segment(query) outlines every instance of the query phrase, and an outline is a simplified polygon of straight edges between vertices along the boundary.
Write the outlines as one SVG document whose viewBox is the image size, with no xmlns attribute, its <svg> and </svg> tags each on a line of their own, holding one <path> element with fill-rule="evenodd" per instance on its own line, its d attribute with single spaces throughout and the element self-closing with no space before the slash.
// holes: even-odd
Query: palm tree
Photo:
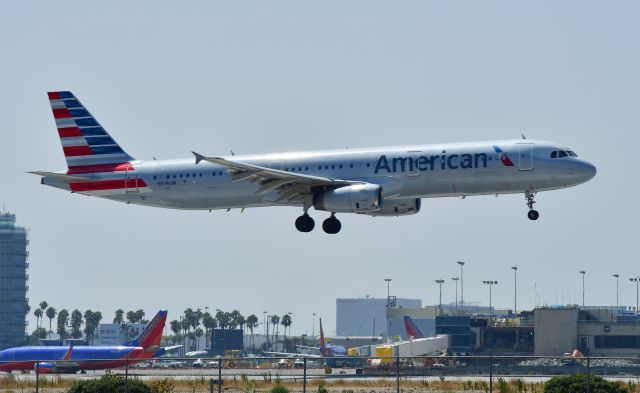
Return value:
<svg viewBox="0 0 640 393">
<path fill-rule="evenodd" d="M 41 301 L 39 305 L 40 309 L 44 312 L 47 308 L 48 307 L 48 303 L 45 301 Z"/>
<path fill-rule="evenodd" d="M 205 328 L 205 346 L 209 348 L 208 340 L 210 339 L 211 335 L 211 331 L 217 327 L 217 323 L 215 319 L 213 318 L 209 312 L 205 312 L 203 315 L 202 322 Z"/>
<path fill-rule="evenodd" d="M 255 350 L 254 334 L 254 328 L 258 326 L 258 318 L 256 315 L 252 314 L 246 318 L 246 324 L 250 331 L 251 337 L 252 346 L 253 346 Z"/>
<path fill-rule="evenodd" d="M 36 308 L 33 313 L 37 320 L 37 328 L 41 327 L 41 320 L 43 316 L 43 312 L 40 308 Z"/>
<path fill-rule="evenodd" d="M 90 310 L 86 310 L 84 314 L 85 322 L 85 327 L 84 331 L 87 341 L 93 344 L 93 340 L 95 335 L 95 331 L 99 325 L 102 318 L 102 314 L 98 311 L 94 312 Z"/>
<path fill-rule="evenodd" d="M 49 333 L 49 338 L 52 331 L 52 320 L 57 314 L 57 313 L 56 309 L 52 307 L 48 307 L 45 312 L 46 317 L 50 320 Z M 41 308 L 43 303 L 47 303 L 46 302 L 42 302 L 41 304 Z"/>
<path fill-rule="evenodd" d="M 286 342 L 286 338 L 287 328 L 291 329 L 290 328 L 290 326 L 292 322 L 292 319 L 290 314 L 286 314 L 282 316 L 280 324 L 284 327 L 284 339 Z"/>
<path fill-rule="evenodd" d="M 277 342 L 278 333 L 277 331 L 280 320 L 280 317 L 276 315 L 272 315 L 270 321 L 271 323 L 274 327 L 272 335 L 272 338 L 274 333 L 275 335 L 275 341 L 273 340 L 271 341 Z"/>
<path fill-rule="evenodd" d="M 67 327 L 69 320 L 69 312 L 65 309 L 63 309 L 58 312 L 57 321 L 57 332 L 61 340 L 62 340 L 66 339 L 67 335 L 66 327 Z"/>
<path fill-rule="evenodd" d="M 124 311 L 121 309 L 119 309 L 115 311 L 115 318 L 114 316 L 113 323 L 116 324 L 123 324 L 124 322 Z"/>
<path fill-rule="evenodd" d="M 82 335 L 80 328 L 83 322 L 83 314 L 77 309 L 75 309 L 71 314 L 70 326 L 72 327 L 71 336 L 72 338 L 77 339 L 81 337 Z"/>
<path fill-rule="evenodd" d="M 204 333 L 202 329 L 198 327 L 199 328 L 196 328 L 194 332 L 196 339 L 196 348 L 194 349 L 198 350 L 199 348 L 199 341 L 200 337 L 202 337 Z"/>
<path fill-rule="evenodd" d="M 142 309 L 139 309 L 135 312 L 136 316 L 137 322 L 142 323 L 146 323 L 149 322 L 144 319 L 145 313 Z"/>
<path fill-rule="evenodd" d="M 138 320 L 138 316 L 136 312 L 134 311 L 128 311 L 126 314 L 126 318 L 129 323 L 132 324 L 136 323 Z"/>
</svg>

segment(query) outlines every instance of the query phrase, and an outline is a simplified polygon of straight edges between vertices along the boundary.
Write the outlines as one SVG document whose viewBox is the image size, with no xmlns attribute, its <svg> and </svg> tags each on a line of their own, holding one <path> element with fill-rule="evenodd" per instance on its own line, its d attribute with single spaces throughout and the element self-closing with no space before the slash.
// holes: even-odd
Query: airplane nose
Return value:
<svg viewBox="0 0 640 393">
<path fill-rule="evenodd" d="M 596 175 L 597 171 L 596 167 L 592 164 L 588 162 L 584 161 L 582 161 L 580 166 L 578 170 L 578 172 L 583 181 L 587 181 L 591 179 Z"/>
</svg>

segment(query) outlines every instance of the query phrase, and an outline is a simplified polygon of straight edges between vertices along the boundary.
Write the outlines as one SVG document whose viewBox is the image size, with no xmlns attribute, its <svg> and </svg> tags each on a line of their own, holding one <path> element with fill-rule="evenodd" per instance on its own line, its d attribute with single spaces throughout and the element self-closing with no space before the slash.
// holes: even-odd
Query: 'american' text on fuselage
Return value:
<svg viewBox="0 0 640 393">
<path fill-rule="evenodd" d="M 378 173 L 385 170 L 387 173 L 425 171 L 439 169 L 443 170 L 448 169 L 458 169 L 487 168 L 488 155 L 485 153 L 470 154 L 430 155 L 421 155 L 389 158 L 385 155 L 381 155 L 377 162 L 374 173 Z"/>
</svg>

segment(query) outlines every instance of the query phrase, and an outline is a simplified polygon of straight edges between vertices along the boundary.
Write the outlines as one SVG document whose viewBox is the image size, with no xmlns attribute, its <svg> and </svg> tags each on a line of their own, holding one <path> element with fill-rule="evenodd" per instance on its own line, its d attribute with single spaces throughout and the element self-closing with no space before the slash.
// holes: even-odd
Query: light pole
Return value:
<svg viewBox="0 0 640 393">
<path fill-rule="evenodd" d="M 443 279 L 439 279 L 434 281 L 438 284 L 439 284 L 439 313 L 442 314 L 442 285 L 445 281 Z"/>
<path fill-rule="evenodd" d="M 511 266 L 511 268 L 514 272 L 514 315 L 517 315 L 517 271 L 518 267 L 516 266 Z"/>
<path fill-rule="evenodd" d="M 465 264 L 465 262 L 463 261 L 457 261 L 457 262 L 460 266 L 460 277 L 461 289 L 460 304 L 460 308 L 463 309 L 464 305 L 464 293 L 463 274 L 463 267 Z"/>
<path fill-rule="evenodd" d="M 619 274 L 616 273 L 616 274 L 611 275 L 616 278 L 616 314 L 619 308 Z"/>
<path fill-rule="evenodd" d="M 489 290 L 490 294 L 489 299 L 489 326 L 491 326 L 492 312 L 492 286 L 497 284 L 499 282 L 492 280 L 486 280 L 482 281 L 484 284 L 489 285 Z"/>
<path fill-rule="evenodd" d="M 267 315 L 267 311 L 263 311 L 263 322 L 264 326 L 265 342 L 266 345 L 265 348 L 269 348 L 269 339 L 268 330 Z"/>
<path fill-rule="evenodd" d="M 451 280 L 455 281 L 455 307 L 456 313 L 457 315 L 458 307 L 458 285 L 459 277 L 452 277 Z"/>
<path fill-rule="evenodd" d="M 586 271 L 582 270 L 578 272 L 582 275 L 582 306 L 584 309 L 585 305 L 585 277 Z"/>
<path fill-rule="evenodd" d="M 390 282 L 393 280 L 390 278 L 385 278 L 384 281 L 387 282 L 387 308 L 391 307 L 390 306 Z"/>
<path fill-rule="evenodd" d="M 317 345 L 316 344 L 315 335 L 315 321 L 316 313 L 313 313 L 313 319 L 312 332 L 313 346 Z"/>
<path fill-rule="evenodd" d="M 637 317 L 640 313 L 638 306 L 639 306 L 639 291 L 640 277 L 633 277 L 635 278 L 630 278 L 630 282 L 631 281 L 636 283 L 636 313 Z"/>
</svg>

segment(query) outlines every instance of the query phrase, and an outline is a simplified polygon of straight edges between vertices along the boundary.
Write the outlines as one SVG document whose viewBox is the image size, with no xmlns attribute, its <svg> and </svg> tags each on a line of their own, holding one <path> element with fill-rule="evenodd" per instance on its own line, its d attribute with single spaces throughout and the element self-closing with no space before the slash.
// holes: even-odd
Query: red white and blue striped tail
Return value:
<svg viewBox="0 0 640 393">
<path fill-rule="evenodd" d="M 119 170 L 124 167 L 128 167 L 133 158 L 126 153 L 71 92 L 67 91 L 47 92 L 69 170 L 68 174 L 77 173 L 108 172 Z"/>
</svg>

